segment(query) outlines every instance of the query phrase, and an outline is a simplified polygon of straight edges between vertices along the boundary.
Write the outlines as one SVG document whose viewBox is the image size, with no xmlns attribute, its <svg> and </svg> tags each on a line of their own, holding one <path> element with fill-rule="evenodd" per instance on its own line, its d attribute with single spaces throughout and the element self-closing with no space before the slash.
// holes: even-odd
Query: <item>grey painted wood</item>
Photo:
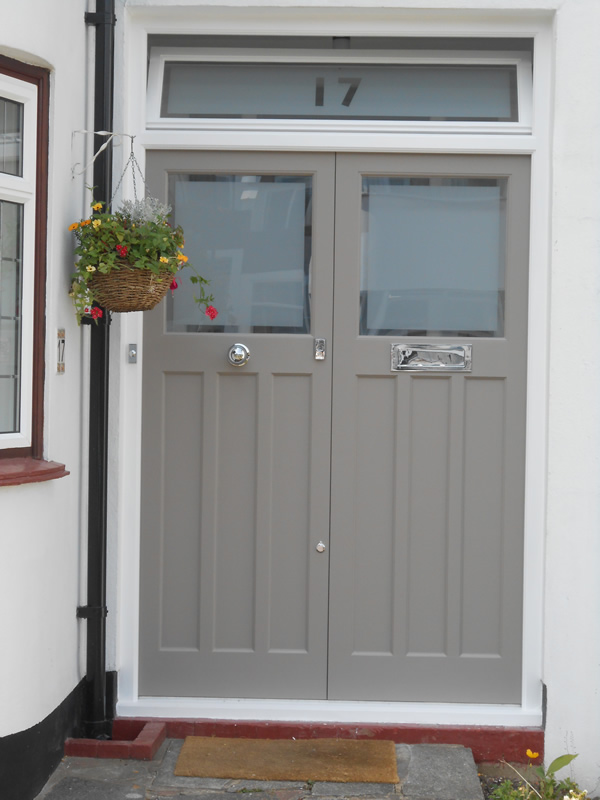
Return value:
<svg viewBox="0 0 600 800">
<path fill-rule="evenodd" d="M 525 388 L 526 368 L 529 161 L 523 157 L 476 157 L 340 155 L 337 160 L 336 254 L 332 461 L 329 697 L 335 699 L 519 703 L 521 675 Z M 505 336 L 500 338 L 412 337 L 412 342 L 473 345 L 473 371 L 465 374 L 390 373 L 390 343 L 404 340 L 399 336 L 357 336 L 358 326 L 362 174 L 412 176 L 503 176 L 508 178 Z M 403 253 L 399 251 L 397 269 L 403 269 Z"/>
<path fill-rule="evenodd" d="M 149 154 L 149 191 L 165 195 L 167 171 L 309 174 L 314 175 L 314 245 L 311 288 L 312 328 L 310 335 L 246 334 L 164 334 L 164 307 L 145 315 L 144 364 L 142 556 L 140 694 L 519 703 L 521 682 L 524 458 L 525 431 L 529 164 L 527 157 L 270 154 L 164 152 Z M 412 337 L 413 342 L 473 345 L 473 371 L 467 374 L 390 373 L 390 345 L 403 336 L 358 336 L 361 242 L 361 175 L 500 177 L 507 178 L 505 330 L 501 338 Z M 226 365 L 225 351 L 236 340 L 251 347 L 251 363 L 240 369 Z M 327 338 L 327 360 L 313 361 L 313 336 Z M 314 549 L 320 539 L 328 546 L 324 555 Z"/>
<path fill-rule="evenodd" d="M 328 551 L 321 555 L 314 549 L 320 538 L 328 544 L 330 456 L 331 360 L 314 361 L 313 336 L 331 339 L 333 257 L 334 159 L 328 156 L 168 153 L 150 154 L 147 177 L 150 193 L 165 196 L 167 172 L 313 174 L 312 332 L 308 335 L 203 333 L 195 334 L 165 333 L 165 304 L 144 316 L 143 478 L 141 588 L 140 689 L 143 695 L 174 695 L 325 698 L 327 670 Z M 251 361 L 241 369 L 228 365 L 226 358 L 230 345 L 241 340 L 251 349 Z M 227 300 L 215 297 L 215 306 Z"/>
</svg>

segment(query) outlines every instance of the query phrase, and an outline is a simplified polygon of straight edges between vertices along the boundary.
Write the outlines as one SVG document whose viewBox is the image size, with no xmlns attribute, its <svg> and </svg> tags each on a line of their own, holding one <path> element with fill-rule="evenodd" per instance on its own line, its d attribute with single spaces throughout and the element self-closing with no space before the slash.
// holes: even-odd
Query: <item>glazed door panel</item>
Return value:
<svg viewBox="0 0 600 800">
<path fill-rule="evenodd" d="M 146 316 L 144 338 L 144 482 L 142 563 L 140 689 L 143 694 L 266 697 L 326 697 L 328 555 L 314 549 L 321 538 L 328 543 L 330 462 L 331 361 L 314 359 L 314 336 L 331 340 L 334 156 L 160 153 L 149 158 L 148 181 L 151 193 L 172 199 L 175 220 L 186 230 L 186 252 L 202 273 L 210 276 L 219 316 L 212 322 L 195 309 L 185 286 L 176 291 L 183 293 Z M 232 367 L 227 358 L 231 345 L 243 343 L 251 350 L 249 363 Z"/>
<path fill-rule="evenodd" d="M 329 698 L 338 699 L 519 703 L 521 686 L 522 551 L 524 472 L 529 166 L 527 158 L 340 155 L 337 160 L 336 243 L 332 457 Z M 431 345 L 471 347 L 472 367 L 460 372 L 422 365 L 422 370 L 391 372 L 391 345 L 402 344 L 423 355 Z"/>
</svg>

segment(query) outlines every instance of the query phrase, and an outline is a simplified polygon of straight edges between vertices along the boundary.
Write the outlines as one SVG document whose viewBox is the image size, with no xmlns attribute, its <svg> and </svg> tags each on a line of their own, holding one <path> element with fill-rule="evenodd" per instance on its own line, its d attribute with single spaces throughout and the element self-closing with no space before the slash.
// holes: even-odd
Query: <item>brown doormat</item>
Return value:
<svg viewBox="0 0 600 800">
<path fill-rule="evenodd" d="M 398 783 L 395 746 L 392 741 L 324 739 L 296 740 L 280 740 L 203 737 L 186 737 L 174 771 L 175 776 L 249 779 L 271 781 L 316 781 Z"/>
</svg>

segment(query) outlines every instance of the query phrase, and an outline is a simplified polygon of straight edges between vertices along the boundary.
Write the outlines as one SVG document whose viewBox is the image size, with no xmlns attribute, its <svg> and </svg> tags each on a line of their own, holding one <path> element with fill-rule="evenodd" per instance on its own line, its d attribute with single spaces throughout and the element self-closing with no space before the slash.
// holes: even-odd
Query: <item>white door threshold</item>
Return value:
<svg viewBox="0 0 600 800">
<path fill-rule="evenodd" d="M 190 719 L 241 720 L 288 722 L 292 721 L 332 723 L 492 726 L 537 727 L 542 725 L 542 709 L 529 709 L 515 705 L 446 704 L 342 701 L 237 699 L 233 698 L 141 697 L 136 700 L 119 700 L 116 713 L 121 717 L 144 717 Z"/>
</svg>

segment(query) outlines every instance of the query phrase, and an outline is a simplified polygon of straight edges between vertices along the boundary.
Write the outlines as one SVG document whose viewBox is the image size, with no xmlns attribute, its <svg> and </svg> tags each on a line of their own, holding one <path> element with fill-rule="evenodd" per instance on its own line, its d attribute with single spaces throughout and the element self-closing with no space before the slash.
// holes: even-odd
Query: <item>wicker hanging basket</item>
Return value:
<svg viewBox="0 0 600 800">
<path fill-rule="evenodd" d="M 88 283 L 97 302 L 108 310 L 115 312 L 145 311 L 153 308 L 163 299 L 170 287 L 173 277 L 172 271 L 164 270 L 157 274 L 149 270 L 131 267 L 124 261 L 119 269 L 113 269 L 108 275 L 96 271 Z"/>
</svg>

